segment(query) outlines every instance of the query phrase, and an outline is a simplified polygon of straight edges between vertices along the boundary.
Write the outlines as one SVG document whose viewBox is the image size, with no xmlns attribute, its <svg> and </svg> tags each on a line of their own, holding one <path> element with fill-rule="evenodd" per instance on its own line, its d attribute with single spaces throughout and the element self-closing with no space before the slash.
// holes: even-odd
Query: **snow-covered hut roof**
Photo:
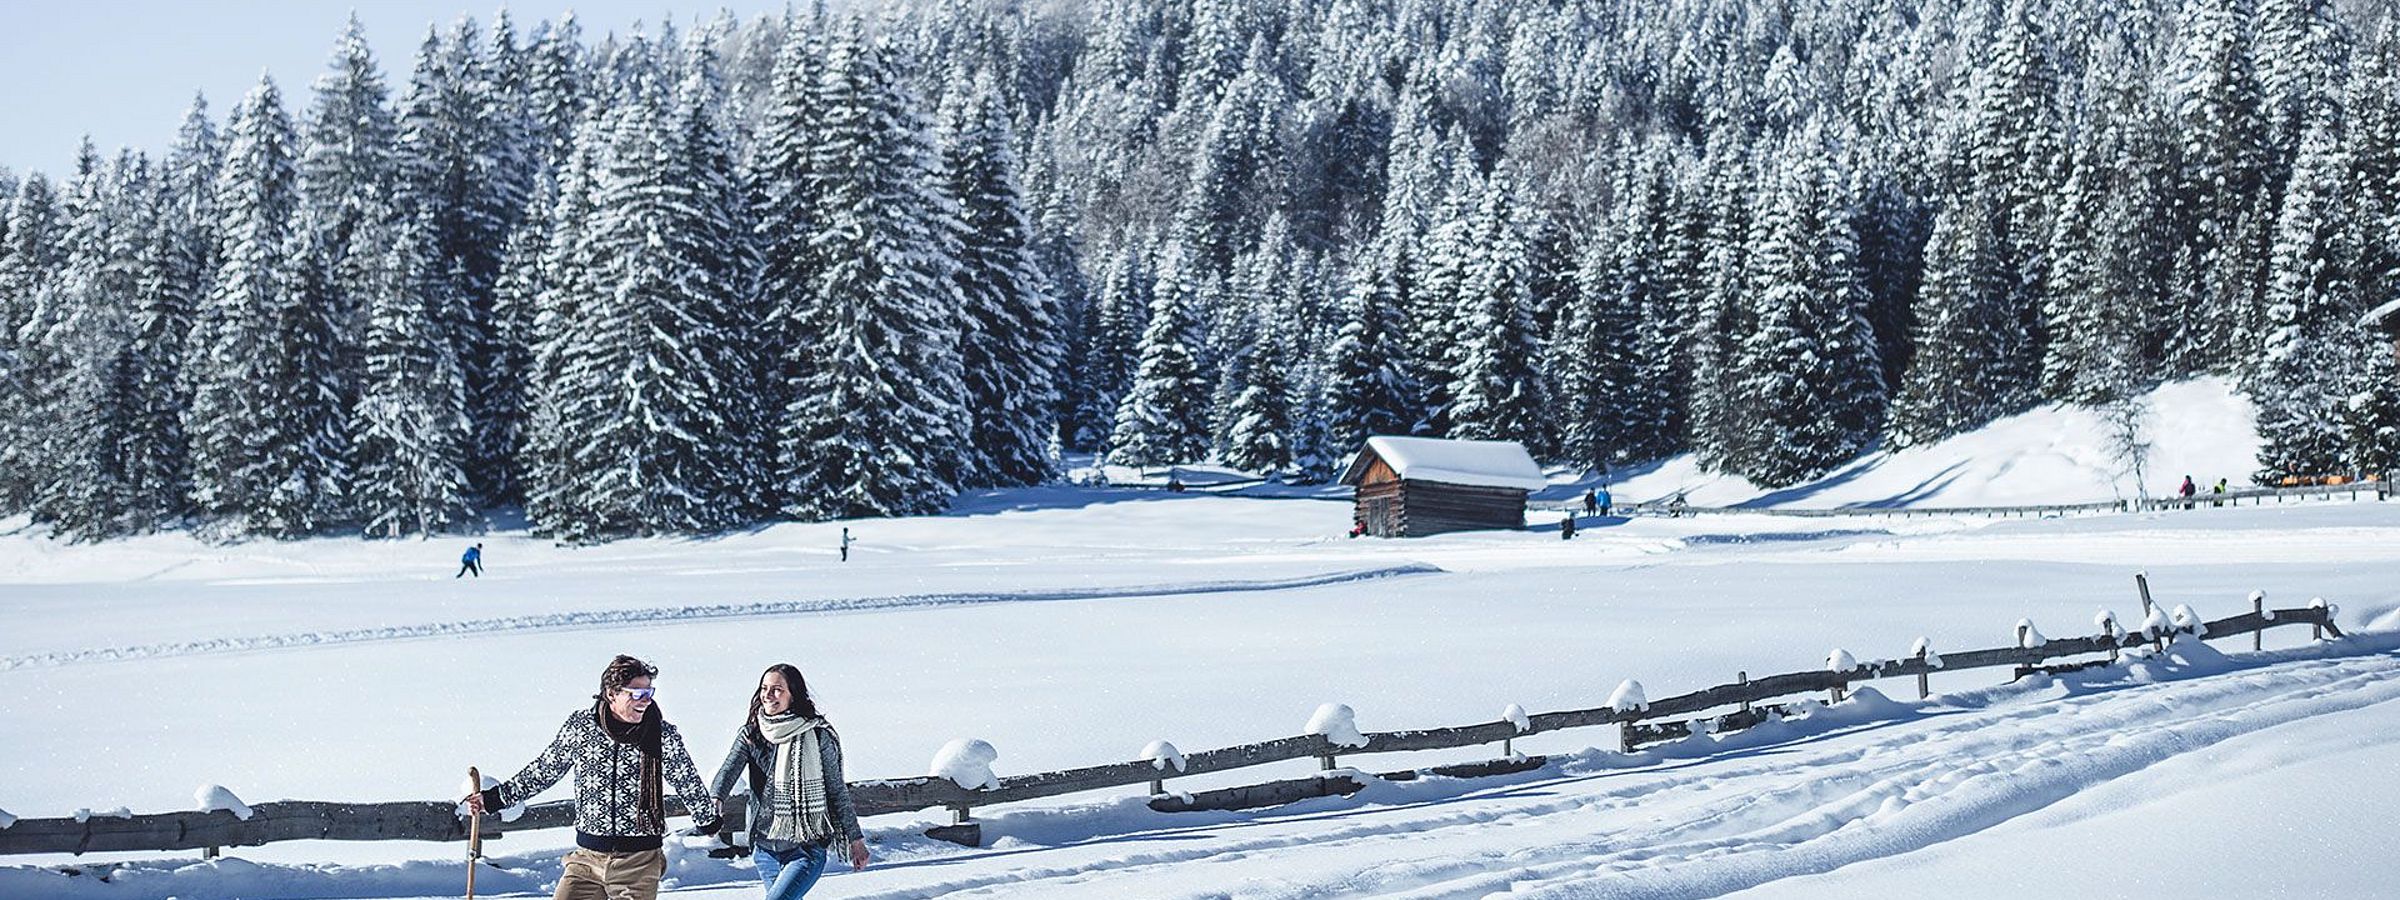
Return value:
<svg viewBox="0 0 2400 900">
<path fill-rule="evenodd" d="M 1522 444 L 1512 441 L 1458 440 L 1374 435 L 1346 468 L 1342 482 L 1355 485 L 1363 475 L 1371 457 L 1382 459 L 1400 478 L 1472 486 L 1539 490 L 1548 484 L 1540 469 Z"/>
<path fill-rule="evenodd" d="M 2360 326 L 2375 326 L 2383 324 L 2385 320 L 2400 310 L 2400 299 L 2394 299 L 2366 312 L 2359 320 Z"/>
</svg>

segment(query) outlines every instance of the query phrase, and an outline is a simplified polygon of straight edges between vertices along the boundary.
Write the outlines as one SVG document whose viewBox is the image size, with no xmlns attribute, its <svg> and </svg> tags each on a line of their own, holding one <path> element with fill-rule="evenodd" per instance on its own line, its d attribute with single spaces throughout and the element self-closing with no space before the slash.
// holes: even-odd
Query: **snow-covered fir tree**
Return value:
<svg viewBox="0 0 2400 900">
<path fill-rule="evenodd" d="M 1754 408 L 1750 454 L 1737 470 L 1758 484 L 1780 487 L 1813 479 L 1854 457 L 1872 442 L 1886 412 L 1876 342 L 1864 315 L 1868 299 L 1857 265 L 1854 207 L 1844 175 L 1835 170 L 1823 137 L 1809 131 L 1798 139 L 1809 146 L 1793 147 L 1755 226 L 1751 273 L 1757 284 L 1757 326 L 1738 349 L 1740 393 Z"/>
<path fill-rule="evenodd" d="M 459 524 L 469 512 L 464 469 L 471 437 L 466 418 L 464 376 L 452 334 L 463 311 L 434 266 L 436 249 L 429 215 L 401 217 L 374 209 L 354 233 L 362 255 L 372 248 L 373 262 L 347 284 L 366 305 L 366 329 L 360 342 L 361 382 L 350 425 L 352 475 L 351 498 L 364 534 L 377 537 L 428 536 Z"/>
<path fill-rule="evenodd" d="M 1186 261 L 1173 254 L 1161 262 L 1147 321 L 1136 349 L 1137 367 L 1117 407 L 1107 457 L 1112 464 L 1147 467 L 1199 462 L 1208 455 L 1210 382 L 1201 371 L 1193 347 L 1198 335 L 1195 293 L 1184 281 Z"/>
<path fill-rule="evenodd" d="M 1490 178 L 1472 220 L 1470 241 L 1474 249 L 1460 289 L 1461 341 L 1443 418 L 1450 438 L 1518 441 L 1530 447 L 1545 446 L 1544 392 L 1535 364 L 1540 348 L 1527 292 L 1526 248 L 1516 220 L 1514 185 L 1505 165 Z"/>
<path fill-rule="evenodd" d="M 183 422 L 190 442 L 194 506 L 220 519 L 233 532 L 293 537 L 343 521 L 347 475 L 344 396 L 337 312 L 331 298 L 331 278 L 315 224 L 302 219 L 296 167 L 297 137 L 273 81 L 263 78 L 237 108 L 227 129 L 228 143 L 214 201 L 221 218 L 220 264 L 197 318 L 185 363 L 195 388 Z"/>
<path fill-rule="evenodd" d="M 815 149 L 823 214 L 813 239 L 826 253 L 811 279 L 798 330 L 810 344 L 772 348 L 800 365 L 792 393 L 778 418 L 776 480 L 783 514 L 803 519 L 918 514 L 940 509 L 953 497 L 966 420 L 956 349 L 960 327 L 953 271 L 958 264 L 953 212 L 939 190 L 940 170 L 925 118 L 905 89 L 891 48 L 866 44 L 854 25 L 829 52 L 822 78 L 823 125 Z"/>
<path fill-rule="evenodd" d="M 37 171 L 22 179 L 9 205 L 4 248 L 0 248 L 0 436 L 0 503 L 12 511 L 24 509 L 39 482 L 44 431 L 38 399 L 43 379 L 39 370 L 43 352 L 36 334 L 28 334 L 42 306 L 47 303 L 66 253 L 60 232 L 65 226 L 58 198 L 49 179 Z"/>
<path fill-rule="evenodd" d="M 2266 323 L 2271 329 L 2246 387 L 2258 412 L 2260 482 L 2272 484 L 2285 474 L 2318 475 L 2352 470 L 2344 419 L 2352 393 L 2351 374 L 2360 368 L 2364 354 L 2385 350 L 2355 323 L 2360 310 L 2349 226 L 2353 216 L 2342 188 L 2347 164 L 2327 118 L 2320 116 L 2304 137 L 2283 196 L 2266 295 Z"/>
<path fill-rule="evenodd" d="M 1032 236 L 1015 179 L 1012 132 L 995 85 L 986 77 L 954 85 L 942 111 L 941 148 L 946 191 L 957 207 L 960 226 L 958 266 L 953 275 L 962 304 L 958 356 L 965 387 L 964 403 L 970 420 L 962 478 L 964 484 L 1013 486 L 1039 483 L 1054 474 L 1049 449 L 1055 430 L 1056 386 L 1061 354 L 1053 298 L 1033 255 Z"/>
</svg>

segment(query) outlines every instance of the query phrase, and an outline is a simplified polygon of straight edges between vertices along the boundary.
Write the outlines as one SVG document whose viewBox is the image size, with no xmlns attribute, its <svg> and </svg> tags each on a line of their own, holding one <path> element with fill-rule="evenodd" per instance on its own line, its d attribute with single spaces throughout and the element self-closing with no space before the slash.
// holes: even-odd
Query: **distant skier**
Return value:
<svg viewBox="0 0 2400 900">
<path fill-rule="evenodd" d="M 1561 526 L 1561 534 L 1562 540 L 1570 540 L 1574 537 L 1576 530 L 1576 519 L 1571 511 L 1564 516 Z"/>
<path fill-rule="evenodd" d="M 2221 477 L 2212 488 L 2212 507 L 2222 507 L 2228 488 L 2227 479 Z"/>
<path fill-rule="evenodd" d="M 475 574 L 479 579 L 482 569 L 482 545 L 479 541 L 464 552 L 461 559 L 461 568 L 454 578 L 462 577 L 470 573 Z"/>
<path fill-rule="evenodd" d="M 1593 515 L 1598 514 L 1599 502 L 1596 489 L 1587 489 L 1582 501 L 1585 515 Z"/>
<path fill-rule="evenodd" d="M 848 527 L 843 527 L 840 543 L 840 560 L 846 563 L 853 540 Z"/>
<path fill-rule="evenodd" d="M 2183 508 L 2187 510 L 2194 508 L 2193 499 L 2196 493 L 2196 486 L 2191 476 L 2187 474 L 2183 479 L 2177 493 L 2183 504 Z"/>
<path fill-rule="evenodd" d="M 1596 490 L 1592 499 L 1596 502 L 1599 516 L 1612 516 L 1613 506 L 1613 497 L 1610 491 L 1603 487 Z"/>
<path fill-rule="evenodd" d="M 692 813 L 694 834 L 711 835 L 719 833 L 721 806 L 698 773 L 675 726 L 667 723 L 653 700 L 656 669 L 631 656 L 619 655 L 604 669 L 594 705 L 571 712 L 541 756 L 502 785 L 466 796 L 465 801 L 475 813 L 496 811 L 539 795 L 574 770 L 575 849 L 564 857 L 555 896 L 562 898 L 609 898 L 613 900 L 655 900 L 668 861 L 662 850 L 666 831 L 665 791 L 671 787 Z"/>
</svg>

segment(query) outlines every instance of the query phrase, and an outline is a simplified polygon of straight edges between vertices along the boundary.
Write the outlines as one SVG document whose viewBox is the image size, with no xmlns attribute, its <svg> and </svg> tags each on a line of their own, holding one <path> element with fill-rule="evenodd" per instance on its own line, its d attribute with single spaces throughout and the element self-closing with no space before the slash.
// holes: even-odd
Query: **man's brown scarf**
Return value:
<svg viewBox="0 0 2400 900">
<path fill-rule="evenodd" d="M 663 802 L 663 716 L 657 703 L 650 704 L 639 723 L 619 722 L 607 709 L 607 702 L 603 700 L 595 706 L 595 714 L 604 732 L 616 743 L 638 747 L 641 753 L 641 782 L 637 826 L 649 833 L 664 834 L 666 830 Z"/>
</svg>

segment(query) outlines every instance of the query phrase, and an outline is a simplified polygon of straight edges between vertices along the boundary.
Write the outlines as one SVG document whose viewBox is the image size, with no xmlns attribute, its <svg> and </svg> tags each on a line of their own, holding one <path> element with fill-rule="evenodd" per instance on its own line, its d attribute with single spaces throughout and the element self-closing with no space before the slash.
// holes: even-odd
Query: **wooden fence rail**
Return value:
<svg viewBox="0 0 2400 900">
<path fill-rule="evenodd" d="M 2003 666 L 2034 666 L 2058 658 L 2116 651 L 2174 639 L 2172 635 L 2147 636 L 2138 631 L 2118 638 L 2105 635 L 2052 639 L 2033 647 L 2009 647 L 1866 662 L 1850 670 L 1798 672 L 1737 681 L 1650 702 L 1639 709 L 1594 708 L 1530 714 L 1525 728 L 1503 721 L 1454 727 L 1365 733 L 1363 746 L 1342 746 L 1314 733 L 1185 755 L 1183 768 L 1169 770 L 1147 759 L 1002 778 L 994 789 L 968 789 L 940 776 L 853 782 L 849 788 L 860 817 L 946 807 L 956 814 L 956 824 L 928 833 L 973 844 L 979 833 L 967 820 L 972 808 L 1116 788 L 1154 785 L 1164 780 L 1312 758 L 1330 770 L 1340 756 L 1457 748 L 1496 743 L 1567 728 L 1685 719 L 1707 711 L 1740 706 L 1732 717 L 1741 728 L 1765 718 L 1751 704 L 1819 692 L 1841 693 L 1856 682 Z M 286 801 L 254 804 L 246 821 L 227 811 L 60 818 L 23 818 L 0 830 L 0 854 L 171 851 L 257 845 L 289 840 L 466 840 L 467 832 L 454 803 L 433 801 L 358 803 Z M 2308 625 L 2338 638 L 2341 634 L 2327 607 L 2255 611 L 2205 623 L 2186 633 L 2210 640 L 2286 626 Z M 572 800 L 532 804 L 513 822 L 485 815 L 483 838 L 494 839 L 509 831 L 567 827 L 573 824 Z M 1645 726 L 1652 735 L 1681 736 L 1689 727 L 1676 720 L 1667 727 Z M 738 796 L 727 806 L 727 822 L 741 822 Z M 668 799 L 669 816 L 687 815 L 679 800 Z M 1524 761 L 1515 761 L 1487 772 L 1523 770 Z"/>
<path fill-rule="evenodd" d="M 2230 506 L 2278 504 L 2311 499 L 2388 499 L 2396 488 L 2389 478 L 2371 481 L 2355 481 L 2337 485 L 2244 488 L 2220 494 L 2198 493 L 2188 502 L 2178 497 L 2157 497 L 2132 500 L 2010 506 L 1941 507 L 1851 507 L 1824 509 L 1797 509 L 1677 505 L 1664 498 L 1619 505 L 1615 508 L 1627 513 L 1654 516 L 1738 514 L 1810 518 L 1871 517 L 1896 518 L 1966 516 L 1993 518 L 2034 518 L 2082 514 L 2161 511 Z M 1541 515 L 1556 515 L 1563 508 L 1580 508 L 1574 499 L 1562 501 L 1540 501 L 1527 504 L 1534 521 L 1542 521 Z"/>
</svg>

